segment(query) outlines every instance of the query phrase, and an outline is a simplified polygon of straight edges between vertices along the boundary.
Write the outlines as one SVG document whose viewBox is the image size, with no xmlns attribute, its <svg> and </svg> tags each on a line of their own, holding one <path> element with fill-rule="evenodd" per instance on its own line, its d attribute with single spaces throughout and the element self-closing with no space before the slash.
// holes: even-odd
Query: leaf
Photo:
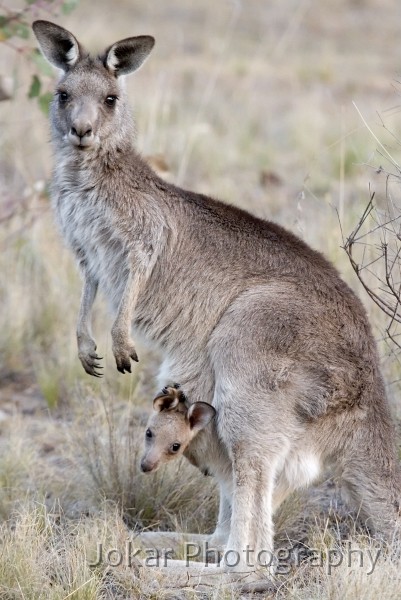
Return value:
<svg viewBox="0 0 401 600">
<path fill-rule="evenodd" d="M 9 39 L 13 34 L 8 24 L 7 20 L 3 20 L 2 23 L 0 20 L 0 41 L 3 41 Z"/>
<path fill-rule="evenodd" d="M 38 100 L 39 106 L 42 112 L 47 116 L 49 112 L 49 104 L 53 99 L 53 94 L 50 92 L 46 92 L 38 97 Z"/>
<path fill-rule="evenodd" d="M 23 39 L 28 39 L 30 34 L 30 31 L 28 27 L 25 23 L 19 22 L 18 24 L 17 22 L 13 28 L 14 35 Z"/>
<path fill-rule="evenodd" d="M 54 72 L 52 67 L 42 55 L 38 49 L 34 49 L 31 54 L 31 58 L 34 63 L 40 72 L 44 75 L 49 77 L 53 77 Z"/>
<path fill-rule="evenodd" d="M 39 96 L 41 89 L 41 82 L 39 78 L 35 73 L 32 77 L 32 80 L 30 88 L 28 94 L 28 98 L 34 98 L 38 96 Z"/>
<path fill-rule="evenodd" d="M 62 5 L 62 13 L 66 15 L 70 13 L 78 6 L 79 0 L 65 0 Z"/>
<path fill-rule="evenodd" d="M 5 18 L 3 15 L 0 19 L 0 40 L 3 41 L 10 38 L 15 36 L 19 37 L 23 39 L 28 39 L 30 34 L 30 30 L 27 24 L 23 22 L 12 18 L 13 17 Z"/>
</svg>

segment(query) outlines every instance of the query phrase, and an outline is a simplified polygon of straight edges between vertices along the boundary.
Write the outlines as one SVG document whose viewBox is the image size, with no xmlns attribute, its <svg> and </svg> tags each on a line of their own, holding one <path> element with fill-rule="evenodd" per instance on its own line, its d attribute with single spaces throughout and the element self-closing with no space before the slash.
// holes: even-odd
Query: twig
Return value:
<svg viewBox="0 0 401 600">
<path fill-rule="evenodd" d="M 374 199 L 375 193 L 372 192 L 368 204 L 354 229 L 347 239 L 343 247 L 348 257 L 352 267 L 363 287 L 375 304 L 391 319 L 388 331 L 395 322 L 401 324 L 401 315 L 398 309 L 401 305 L 401 295 L 395 290 L 392 274 L 394 265 L 400 254 L 399 248 L 394 258 L 393 262 L 389 261 L 388 250 L 388 245 L 385 241 L 381 243 L 381 255 L 368 263 L 364 265 L 364 256 L 361 264 L 357 262 L 353 253 L 355 244 L 364 239 L 378 230 L 386 231 L 389 224 L 393 223 L 394 219 L 390 219 L 370 229 L 368 233 L 361 233 L 363 227 L 367 220 L 371 215 L 374 208 Z M 391 303 L 378 294 L 366 281 L 362 274 L 363 270 L 373 275 L 384 286 L 385 290 L 395 302 Z M 380 260 L 384 261 L 385 277 L 385 281 L 381 280 L 377 273 L 374 273 L 368 268 Z M 393 235 L 392 229 L 387 231 Z"/>
<path fill-rule="evenodd" d="M 368 130 L 379 146 L 385 153 L 392 164 L 396 167 L 398 171 L 401 171 L 401 168 L 377 137 L 367 123 L 359 109 L 354 101 L 352 103 L 357 111 L 361 119 Z"/>
</svg>

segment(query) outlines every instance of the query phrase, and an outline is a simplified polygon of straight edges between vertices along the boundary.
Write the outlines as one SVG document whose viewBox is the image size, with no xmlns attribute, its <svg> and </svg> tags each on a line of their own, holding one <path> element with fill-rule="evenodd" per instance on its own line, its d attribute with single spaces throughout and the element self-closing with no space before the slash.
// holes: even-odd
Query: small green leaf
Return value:
<svg viewBox="0 0 401 600">
<path fill-rule="evenodd" d="M 28 39 L 30 34 L 30 31 L 27 25 L 21 22 L 17 23 L 16 23 L 13 29 L 14 31 L 14 35 L 23 39 Z"/>
<path fill-rule="evenodd" d="M 67 14 L 66 15 L 70 13 L 78 6 L 79 0 L 65 0 L 62 5 L 62 10 L 63 14 Z"/>
<path fill-rule="evenodd" d="M 0 21 L 0 41 L 16 36 L 24 39 L 28 39 L 30 34 L 30 30 L 26 23 L 19 21 L 12 17 L 6 18 L 3 17 Z"/>
<path fill-rule="evenodd" d="M 6 21 L 1 24 L 0 25 L 0 42 L 1 42 L 10 38 L 13 34 L 9 27 L 9 26 Z"/>
<path fill-rule="evenodd" d="M 32 78 L 32 80 L 28 95 L 29 98 L 34 98 L 38 96 L 39 96 L 41 89 L 41 82 L 39 78 L 35 73 Z"/>
<path fill-rule="evenodd" d="M 39 106 L 42 112 L 47 116 L 49 112 L 49 104 L 52 100 L 54 95 L 50 92 L 46 92 L 38 97 L 38 100 Z"/>
<path fill-rule="evenodd" d="M 38 69 L 42 74 L 47 76 L 52 77 L 54 73 L 53 69 L 47 61 L 40 52 L 40 51 L 36 49 L 31 52 L 31 58 L 34 63 Z"/>
</svg>

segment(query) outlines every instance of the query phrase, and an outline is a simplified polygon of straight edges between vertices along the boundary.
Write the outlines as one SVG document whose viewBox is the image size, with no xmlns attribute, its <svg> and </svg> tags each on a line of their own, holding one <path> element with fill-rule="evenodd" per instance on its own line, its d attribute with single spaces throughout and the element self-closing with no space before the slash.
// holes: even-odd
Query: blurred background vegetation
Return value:
<svg viewBox="0 0 401 600">
<path fill-rule="evenodd" d="M 0 3 L 0 441 L 0 513 L 7 520 L 25 498 L 25 519 L 33 496 L 48 507 L 56 500 L 71 520 L 101 507 L 106 499 L 122 509 L 125 524 L 209 530 L 213 527 L 215 500 L 212 483 L 207 485 L 187 464 L 180 467 L 184 483 L 178 496 L 174 485 L 178 473 L 169 471 L 146 484 L 136 470 L 136 455 L 151 398 L 156 359 L 143 350 L 133 376 L 117 374 L 110 348 L 110 319 L 101 301 L 97 303 L 93 330 L 105 362 L 105 379 L 96 382 L 84 373 L 77 358 L 75 328 L 81 282 L 71 255 L 63 246 L 53 221 L 48 194 L 52 163 L 46 114 L 56 75 L 38 52 L 29 24 L 36 18 L 50 19 L 71 30 L 88 49 L 97 52 L 124 36 L 152 34 L 157 44 L 146 66 L 127 81 L 137 124 L 137 147 L 161 175 L 180 185 L 223 199 L 286 226 L 328 257 L 364 302 L 379 345 L 394 416 L 401 417 L 400 366 L 397 346 L 387 337 L 388 319 L 368 297 L 357 278 L 342 247 L 360 219 L 374 191 L 375 208 L 365 226 L 363 244 L 355 248 L 357 264 L 365 265 L 369 284 L 386 295 L 379 257 L 383 249 L 383 225 L 389 215 L 393 219 L 386 238 L 395 259 L 399 234 L 399 184 L 401 104 L 399 82 L 400 30 L 397 0 L 279 0 L 246 2 L 242 0 L 203 0 L 156 2 L 126 0 L 90 2 L 86 0 L 5 0 Z M 193 505 L 194 486 L 203 490 L 204 503 Z M 30 596 L 18 595 L 16 581 L 10 576 L 13 598 Z M 33 536 L 39 514 L 34 511 L 30 531 Z M 5 569 L 16 559 L 10 553 Z M 399 283 L 398 261 L 393 274 Z"/>
</svg>

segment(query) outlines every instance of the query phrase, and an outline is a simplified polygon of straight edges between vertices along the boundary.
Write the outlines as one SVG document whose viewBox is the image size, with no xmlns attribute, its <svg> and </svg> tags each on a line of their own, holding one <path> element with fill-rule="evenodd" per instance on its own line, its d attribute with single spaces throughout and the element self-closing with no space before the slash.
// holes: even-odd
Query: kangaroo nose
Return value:
<svg viewBox="0 0 401 600">
<path fill-rule="evenodd" d="M 92 133 L 92 129 L 91 125 L 87 123 L 85 124 L 81 124 L 75 123 L 71 128 L 71 134 L 80 138 L 87 137 L 89 137 Z"/>
</svg>

